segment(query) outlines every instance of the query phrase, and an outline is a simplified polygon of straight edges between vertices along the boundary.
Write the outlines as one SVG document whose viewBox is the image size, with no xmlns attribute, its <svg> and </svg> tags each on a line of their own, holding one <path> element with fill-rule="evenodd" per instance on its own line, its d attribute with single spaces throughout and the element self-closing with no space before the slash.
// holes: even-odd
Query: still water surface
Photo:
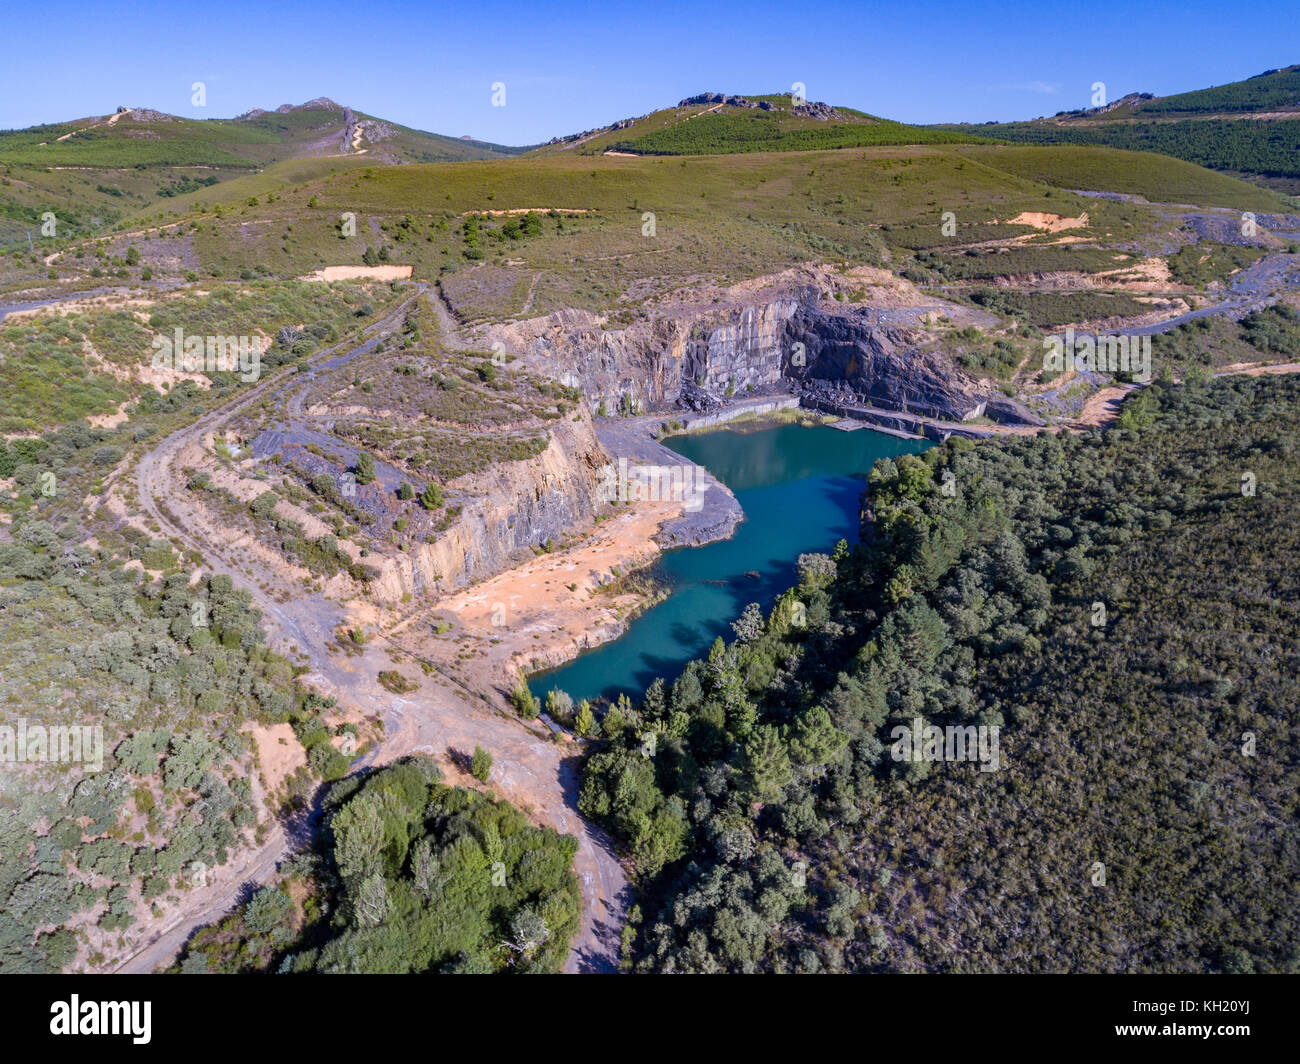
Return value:
<svg viewBox="0 0 1300 1064">
<path fill-rule="evenodd" d="M 733 638 L 730 624 L 750 602 L 758 602 L 766 612 L 779 594 L 797 582 L 795 564 L 799 553 L 831 552 L 840 539 L 857 542 L 859 503 L 866 476 L 877 459 L 922 451 L 931 444 L 864 430 L 846 432 L 823 426 L 786 425 L 752 431 L 722 430 L 667 440 L 667 445 L 690 462 L 703 466 L 732 490 L 746 515 L 731 539 L 699 547 L 680 548 L 663 554 L 654 571 L 672 589 L 668 597 L 632 622 L 623 637 L 586 652 L 564 666 L 531 676 L 528 685 L 539 699 L 556 686 L 575 699 L 615 698 L 621 692 L 637 700 L 656 676 L 673 680 L 687 662 L 706 653 L 716 637 Z"/>
</svg>

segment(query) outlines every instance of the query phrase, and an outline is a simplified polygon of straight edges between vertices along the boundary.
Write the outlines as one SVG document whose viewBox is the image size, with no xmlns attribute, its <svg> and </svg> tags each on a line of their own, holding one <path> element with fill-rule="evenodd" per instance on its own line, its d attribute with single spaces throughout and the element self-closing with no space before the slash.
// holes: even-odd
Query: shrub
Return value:
<svg viewBox="0 0 1300 1064">
<path fill-rule="evenodd" d="M 476 746 L 472 759 L 471 766 L 472 775 L 481 782 L 488 782 L 493 761 L 492 755 L 481 746 Z"/>
<path fill-rule="evenodd" d="M 526 719 L 532 719 L 538 717 L 540 710 L 538 700 L 533 696 L 526 683 L 521 680 L 512 691 L 511 700 L 519 715 Z"/>
</svg>

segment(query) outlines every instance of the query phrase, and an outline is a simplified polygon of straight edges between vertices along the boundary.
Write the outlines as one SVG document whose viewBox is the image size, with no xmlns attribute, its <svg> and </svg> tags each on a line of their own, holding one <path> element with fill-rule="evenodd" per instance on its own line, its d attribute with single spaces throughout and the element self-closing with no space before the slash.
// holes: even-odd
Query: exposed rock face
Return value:
<svg viewBox="0 0 1300 1064">
<path fill-rule="evenodd" d="M 909 330 L 892 326 L 872 325 L 861 316 L 829 313 L 813 305 L 802 306 L 789 328 L 789 343 L 803 343 L 803 364 L 792 363 L 787 367 L 790 375 L 803 382 L 832 382 L 839 391 L 851 392 L 860 401 L 897 410 L 947 420 L 960 421 L 983 414 L 988 394 L 976 381 L 950 367 L 942 366 L 938 358 L 919 353 L 910 341 Z"/>
<path fill-rule="evenodd" d="M 323 110 L 339 112 L 345 109 L 332 99 L 325 97 L 318 97 L 300 105 L 284 104 L 276 109 L 276 113 L 283 114 L 291 113 L 302 110 Z"/>
<path fill-rule="evenodd" d="M 1088 114 L 1100 114 L 1107 113 L 1126 106 L 1135 106 L 1141 103 L 1155 98 L 1153 94 L 1148 92 L 1141 93 L 1130 93 L 1110 103 L 1094 108 L 1087 109 Z"/>
<path fill-rule="evenodd" d="M 672 406 L 680 395 L 688 332 L 678 322 L 660 319 L 615 331 L 605 331 L 596 316 L 582 311 L 563 311 L 536 322 L 529 322 L 503 331 L 502 336 L 508 350 L 520 351 L 530 363 L 566 385 L 581 390 L 593 411 L 603 407 L 608 414 L 622 410 Z"/>
<path fill-rule="evenodd" d="M 119 109 L 119 113 L 128 114 L 135 121 L 142 123 L 151 123 L 174 122 L 178 120 L 176 116 L 149 108 L 135 108 L 133 109 Z"/>
<path fill-rule="evenodd" d="M 679 101 L 678 107 L 721 104 L 732 107 L 747 109 L 758 109 L 766 111 L 784 111 L 788 108 L 776 105 L 767 100 L 752 100 L 741 96 L 716 93 L 703 93 Z M 793 105 L 788 109 L 795 114 L 820 120 L 827 120 L 840 117 L 839 112 L 825 102 L 807 102 Z M 788 95 L 784 93 L 776 93 L 777 96 Z"/>
<path fill-rule="evenodd" d="M 614 331 L 604 331 L 595 315 L 570 311 L 492 332 L 537 368 L 583 392 L 592 410 L 613 414 L 682 409 L 711 413 L 738 397 L 784 390 L 835 387 L 822 397 L 869 404 L 938 419 L 960 421 L 986 414 L 985 403 L 1000 397 L 991 385 L 966 375 L 938 355 L 920 350 L 921 333 L 907 325 L 872 322 L 869 310 L 823 309 L 814 288 L 794 286 L 783 294 L 718 310 L 704 307 Z M 1017 404 L 999 400 L 1000 419 L 1028 423 L 1031 416 Z"/>
<path fill-rule="evenodd" d="M 387 559 L 371 592 L 380 601 L 397 602 L 404 594 L 451 588 L 491 575 L 518 561 L 530 548 L 544 545 L 549 540 L 559 541 L 566 533 L 591 526 L 597 506 L 597 484 L 600 469 L 608 460 L 595 435 L 589 418 L 566 420 L 554 428 L 547 448 L 537 457 L 494 467 L 475 478 L 468 488 L 474 494 L 464 502 L 460 518 L 432 544 L 421 544 L 406 555 Z"/>
<path fill-rule="evenodd" d="M 680 101 L 677 107 L 724 104 L 730 106 L 748 109 L 774 110 L 773 105 L 766 100 L 753 101 L 740 96 L 717 93 L 703 93 Z"/>
<path fill-rule="evenodd" d="M 734 322 L 709 329 L 693 330 L 704 334 L 690 339 L 686 346 L 685 375 L 703 389 L 716 393 L 737 393 L 767 389 L 781 381 L 786 326 L 799 306 L 794 299 L 786 299 L 744 308 Z"/>
<path fill-rule="evenodd" d="M 354 135 L 356 127 L 356 118 L 354 112 L 349 108 L 344 108 L 343 115 L 344 128 L 341 139 L 341 151 L 344 153 L 350 153 L 352 149 Z"/>
<path fill-rule="evenodd" d="M 581 389 L 591 408 L 610 414 L 668 409 L 680 405 L 705 410 L 725 396 L 763 390 L 781 383 L 785 327 L 799 304 L 793 299 L 779 299 L 747 305 L 730 312 L 701 311 L 694 315 L 662 317 L 621 330 L 605 331 L 594 315 L 570 310 L 491 333 L 501 338 L 508 350 L 519 351 L 530 363 L 569 386 Z"/>
<path fill-rule="evenodd" d="M 1046 421 L 1019 403 L 1008 398 L 993 398 L 988 400 L 985 410 L 986 415 L 991 419 L 998 422 L 1008 424 L 1020 424 L 1041 427 L 1046 425 Z"/>
<path fill-rule="evenodd" d="M 1039 419 L 986 382 L 968 376 L 935 351 L 917 324 L 938 308 L 911 290 L 887 289 L 874 306 L 843 307 L 828 300 L 826 279 L 813 270 L 796 269 L 772 278 L 696 293 L 693 300 L 669 304 L 654 317 L 619 330 L 605 330 L 602 318 L 588 311 L 566 310 L 537 319 L 481 329 L 475 343 L 502 342 L 529 367 L 580 391 L 586 400 L 579 415 L 555 424 L 546 450 L 536 458 L 503 464 L 454 487 L 463 511 L 454 524 L 433 543 L 420 545 L 407 554 L 387 558 L 371 593 L 388 602 L 481 579 L 511 566 L 531 549 L 591 526 L 597 509 L 599 476 L 611 453 L 654 460 L 644 423 L 611 416 L 620 413 L 650 413 L 680 417 L 683 410 L 696 411 L 702 423 L 725 419 L 731 410 L 756 404 L 774 406 L 795 402 L 910 434 L 983 436 L 988 428 L 927 424 L 921 418 L 960 423 L 984 415 L 1000 421 L 1041 425 Z M 715 505 L 662 531 L 662 542 L 669 546 L 724 535 L 741 515 L 729 508 L 720 485 Z M 599 423 L 599 439 L 588 411 L 612 415 Z"/>
</svg>

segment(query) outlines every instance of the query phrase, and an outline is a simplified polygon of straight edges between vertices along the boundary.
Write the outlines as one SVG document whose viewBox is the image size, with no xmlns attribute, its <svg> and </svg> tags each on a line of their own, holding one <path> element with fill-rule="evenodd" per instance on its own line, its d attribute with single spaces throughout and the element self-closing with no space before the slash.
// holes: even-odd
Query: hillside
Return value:
<svg viewBox="0 0 1300 1064">
<path fill-rule="evenodd" d="M 254 168 L 288 158 L 365 154 L 378 163 L 450 161 L 505 156 L 522 150 L 418 131 L 370 116 L 323 97 L 298 105 L 284 105 L 274 111 L 254 110 L 232 119 L 191 119 L 143 108 L 121 109 L 113 115 L 80 119 L 64 123 L 0 132 L 0 163 L 8 165 L 106 167 L 175 166 Z"/>
<path fill-rule="evenodd" d="M 977 133 L 996 139 L 1040 144 L 1057 143 L 1086 144 L 1160 153 L 1247 178 L 1292 194 L 1300 192 L 1300 66 L 1293 66 L 1222 86 L 1161 97 L 1135 92 L 1103 107 L 1068 112 L 1024 122 L 944 125 L 935 128 L 954 132 Z"/>
<path fill-rule="evenodd" d="M 1008 143 L 973 128 L 921 129 L 830 104 L 708 95 L 527 151 L 412 131 L 325 100 L 204 122 L 139 109 L 0 135 L 0 488 L 0 704 L 47 728 L 102 722 L 103 772 L 32 763 L 0 797 L 0 969 L 41 970 L 323 971 L 646 971 L 1294 970 L 1296 550 L 1294 542 L 1300 337 L 1300 220 L 1278 193 L 1185 160 L 1091 143 Z M 527 677 L 606 641 L 647 648 L 631 626 L 677 590 L 647 569 L 662 553 L 795 522 L 826 532 L 830 524 L 796 502 L 765 512 L 720 476 L 698 513 L 680 500 L 609 495 L 608 471 L 687 458 L 663 441 L 734 417 L 742 430 L 769 418 L 911 434 L 923 456 L 849 459 L 839 513 L 860 547 L 771 543 L 731 573 L 708 562 L 708 586 L 747 589 L 733 607 L 685 608 L 681 621 L 740 618 L 710 652 L 711 631 L 618 700 L 557 693 L 541 719 Z M 887 753 L 891 727 L 920 718 L 942 726 L 1003 729 L 1003 771 L 896 761 Z M 1053 335 L 1117 331 L 1145 364 L 1049 361 Z M 1054 125 L 1083 132 L 1136 121 L 1138 97 Z M 756 433 L 736 460 L 750 469 L 773 460 Z M 1245 728 L 1259 735 L 1257 761 L 1232 752 Z M 1104 863 L 1110 891 L 1086 886 L 1094 862 Z M 826 449 L 843 456 L 843 434 L 821 424 Z M 1185 109 L 1158 126 L 1208 122 Z"/>
<path fill-rule="evenodd" d="M 86 234 L 148 206 L 289 160 L 329 160 L 336 166 L 364 160 L 368 164 L 436 163 L 505 157 L 523 150 L 415 130 L 352 110 L 323 97 L 298 106 L 285 105 L 273 111 L 254 110 L 236 118 L 195 120 L 144 108 L 121 109 L 114 114 L 19 130 L 0 131 L 0 247 L 26 238 L 26 231 L 39 229 L 43 211 L 53 210 L 60 223 Z"/>
<path fill-rule="evenodd" d="M 656 680 L 638 703 L 621 702 L 602 720 L 603 743 L 588 761 L 579 807 L 620 837 L 640 888 L 632 916 L 637 972 L 1296 972 L 1296 726 L 1290 678 L 1297 660 L 1295 555 L 1296 379 L 1276 378 L 1150 389 L 1102 439 L 1066 434 L 947 445 L 877 465 L 870 478 L 876 532 L 871 545 L 800 560 L 801 582 L 669 684 Z M 966 761 L 935 759 L 897 738 L 919 725 L 1001 732 Z M 1258 476 L 1259 494 L 1244 494 L 1236 476 L 1247 465 Z"/>
<path fill-rule="evenodd" d="M 788 94 L 745 96 L 705 93 L 679 101 L 678 105 L 596 130 L 552 141 L 542 151 L 573 150 L 585 155 L 607 152 L 641 155 L 687 155 L 814 150 L 908 144 L 944 144 L 981 140 L 976 134 L 929 129 L 886 120 L 855 110 L 812 101 L 797 102 Z"/>
<path fill-rule="evenodd" d="M 1224 113 L 1257 114 L 1270 111 L 1293 111 L 1300 115 L 1300 65 L 1294 65 L 1283 69 L 1267 71 L 1244 80 L 1206 89 L 1192 91 L 1144 101 L 1133 110 L 1146 114 L 1176 115 Z"/>
</svg>

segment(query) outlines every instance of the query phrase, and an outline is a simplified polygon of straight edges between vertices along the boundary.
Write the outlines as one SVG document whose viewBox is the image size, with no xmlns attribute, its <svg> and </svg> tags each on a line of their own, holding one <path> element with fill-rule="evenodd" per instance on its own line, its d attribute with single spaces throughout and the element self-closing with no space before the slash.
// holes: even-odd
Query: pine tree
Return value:
<svg viewBox="0 0 1300 1064">
<path fill-rule="evenodd" d="M 581 737 L 588 737 L 594 733 L 596 726 L 594 714 L 588 701 L 584 699 L 579 705 L 575 719 L 574 725 L 576 733 Z"/>
<path fill-rule="evenodd" d="M 366 451 L 359 451 L 354 469 L 355 478 L 358 484 L 367 485 L 374 481 L 376 473 L 374 459 Z"/>
<path fill-rule="evenodd" d="M 479 781 L 484 783 L 488 782 L 493 762 L 492 755 L 481 746 L 476 746 L 472 759 L 471 766 L 472 775 Z"/>
</svg>

